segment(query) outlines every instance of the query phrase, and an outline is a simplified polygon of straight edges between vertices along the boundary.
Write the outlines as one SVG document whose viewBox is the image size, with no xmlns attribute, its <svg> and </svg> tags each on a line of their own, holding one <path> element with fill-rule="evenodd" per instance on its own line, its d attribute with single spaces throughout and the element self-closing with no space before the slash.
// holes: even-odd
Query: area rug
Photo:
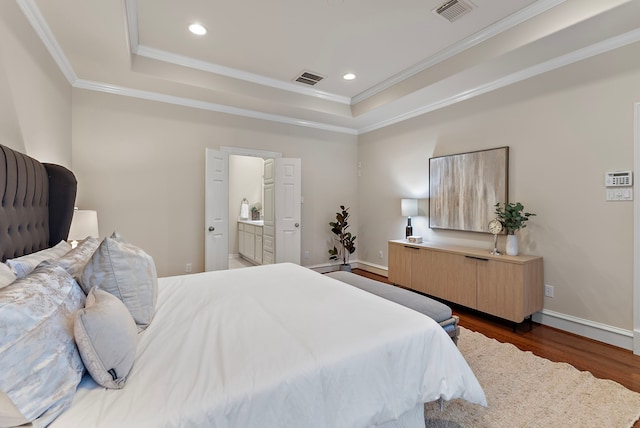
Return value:
<svg viewBox="0 0 640 428">
<path fill-rule="evenodd" d="M 445 403 L 443 413 L 436 403 L 428 403 L 425 407 L 426 427 L 447 428 L 546 427 L 565 427 L 624 428 L 631 427 L 640 416 L 640 394 L 629 390 L 614 381 L 597 379 L 591 373 L 579 371 L 569 364 L 552 362 L 528 352 L 521 351 L 513 345 L 502 343 L 476 332 L 461 328 L 458 346 L 484 389 L 489 406 L 485 408 L 462 400 L 454 400 Z"/>
</svg>

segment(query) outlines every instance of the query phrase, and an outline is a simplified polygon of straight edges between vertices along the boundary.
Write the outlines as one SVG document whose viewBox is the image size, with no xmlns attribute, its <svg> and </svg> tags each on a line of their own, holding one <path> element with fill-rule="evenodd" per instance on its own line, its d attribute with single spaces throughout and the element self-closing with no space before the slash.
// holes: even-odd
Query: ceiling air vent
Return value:
<svg viewBox="0 0 640 428">
<path fill-rule="evenodd" d="M 316 85 L 317 83 L 321 81 L 324 77 L 316 73 L 313 73 L 308 71 L 304 71 L 296 77 L 295 76 L 294 81 L 306 84 L 312 86 Z"/>
<path fill-rule="evenodd" d="M 462 16 L 473 10 L 470 4 L 461 0 L 450 0 L 441 5 L 433 10 L 434 13 L 446 19 L 450 22 L 453 22 Z"/>
</svg>

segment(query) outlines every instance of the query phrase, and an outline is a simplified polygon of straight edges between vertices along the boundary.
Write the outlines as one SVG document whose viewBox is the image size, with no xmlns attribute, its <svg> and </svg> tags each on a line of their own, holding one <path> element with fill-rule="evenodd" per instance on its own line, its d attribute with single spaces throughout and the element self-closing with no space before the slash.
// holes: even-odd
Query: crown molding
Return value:
<svg viewBox="0 0 640 428">
<path fill-rule="evenodd" d="M 627 45 L 640 41 L 640 28 L 622 34 L 594 44 L 510 74 L 485 84 L 479 85 L 473 88 L 465 90 L 448 97 L 394 117 L 358 129 L 358 134 L 362 134 L 386 127 L 451 105 L 513 84 L 562 67 Z"/>
<path fill-rule="evenodd" d="M 415 65 L 368 89 L 357 95 L 352 98 L 352 105 L 357 104 L 403 81 L 456 55 L 481 43 L 532 18 L 566 1 L 567 0 L 540 0 L 529 6 L 470 36 L 424 60 Z"/>
<path fill-rule="evenodd" d="M 279 115 L 272 114 L 214 103 L 197 100 L 130 88 L 98 82 L 79 79 L 72 85 L 76 88 L 89 90 L 124 96 L 194 108 L 204 110 L 244 117 L 300 126 L 334 132 L 352 135 L 357 135 L 357 130 L 353 128 L 344 127 Z"/>
<path fill-rule="evenodd" d="M 126 28 L 127 30 L 127 39 L 131 53 L 135 54 L 139 43 L 138 33 L 137 18 L 137 0 L 125 0 L 125 9 L 127 24 Z"/>
<path fill-rule="evenodd" d="M 351 105 L 351 98 L 299 86 L 295 84 L 240 70 L 196 59 L 149 47 L 142 45 L 138 45 L 135 50 L 136 55 L 203 71 L 210 73 L 241 80 L 260 85 L 313 97 L 327 100 L 342 104 Z"/>
<path fill-rule="evenodd" d="M 166 103 L 257 119 L 352 135 L 359 135 L 389 126 L 489 92 L 596 55 L 601 54 L 640 41 L 640 28 L 552 59 L 478 86 L 461 91 L 446 98 L 426 104 L 407 112 L 359 128 L 338 126 L 320 122 L 302 120 L 288 116 L 278 115 L 202 101 L 103 83 L 79 79 L 40 12 L 34 0 L 16 0 L 23 13 L 43 42 L 63 74 L 73 87 Z M 129 34 L 131 45 L 137 40 L 137 35 Z M 549 6 L 554 0 L 542 2 Z M 135 4 L 136 0 L 127 0 L 127 6 L 130 2 Z"/>
<path fill-rule="evenodd" d="M 54 36 L 46 21 L 40 12 L 34 0 L 16 0 L 16 1 L 23 13 L 34 29 L 52 56 L 54 60 L 67 80 L 72 85 L 78 78 L 74 70 Z"/>
</svg>

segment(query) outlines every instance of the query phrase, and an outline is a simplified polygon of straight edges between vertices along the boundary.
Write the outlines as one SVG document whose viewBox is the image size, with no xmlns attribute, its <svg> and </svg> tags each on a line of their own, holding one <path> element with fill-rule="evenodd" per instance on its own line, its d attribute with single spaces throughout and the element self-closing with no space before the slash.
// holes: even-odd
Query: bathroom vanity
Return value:
<svg viewBox="0 0 640 428">
<path fill-rule="evenodd" d="M 256 264 L 263 264 L 263 232 L 264 222 L 261 220 L 251 221 L 253 220 L 238 220 L 238 244 L 239 254 L 245 259 Z"/>
</svg>

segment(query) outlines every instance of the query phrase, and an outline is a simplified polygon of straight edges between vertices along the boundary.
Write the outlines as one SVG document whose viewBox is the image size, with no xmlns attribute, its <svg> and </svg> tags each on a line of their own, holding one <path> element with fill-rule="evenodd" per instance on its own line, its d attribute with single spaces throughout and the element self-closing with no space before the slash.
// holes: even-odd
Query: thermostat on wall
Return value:
<svg viewBox="0 0 640 428">
<path fill-rule="evenodd" d="M 607 172 L 605 175 L 605 187 L 632 186 L 633 182 L 632 171 L 622 171 L 618 172 Z"/>
</svg>

